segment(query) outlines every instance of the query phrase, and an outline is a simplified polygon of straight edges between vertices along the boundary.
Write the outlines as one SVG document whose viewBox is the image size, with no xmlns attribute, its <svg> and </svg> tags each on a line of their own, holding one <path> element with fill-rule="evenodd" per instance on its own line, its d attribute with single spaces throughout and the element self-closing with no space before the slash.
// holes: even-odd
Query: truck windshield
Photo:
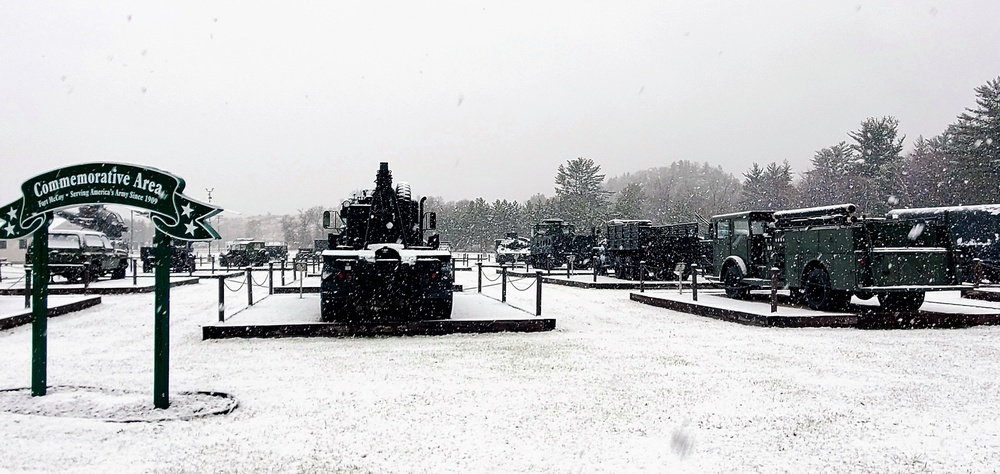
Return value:
<svg viewBox="0 0 1000 474">
<path fill-rule="evenodd" d="M 101 239 L 101 236 L 97 235 L 85 235 L 84 238 L 85 245 L 89 247 L 105 247 Z"/>
<path fill-rule="evenodd" d="M 48 240 L 48 247 L 54 249 L 79 249 L 81 245 L 79 237 L 75 235 L 67 234 L 50 234 Z"/>
</svg>

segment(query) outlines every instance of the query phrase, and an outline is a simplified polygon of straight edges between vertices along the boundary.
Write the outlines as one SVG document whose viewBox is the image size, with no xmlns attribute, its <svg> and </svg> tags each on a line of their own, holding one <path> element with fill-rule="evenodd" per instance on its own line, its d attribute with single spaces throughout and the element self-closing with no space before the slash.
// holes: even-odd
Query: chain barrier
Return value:
<svg viewBox="0 0 1000 474">
<path fill-rule="evenodd" d="M 513 289 L 520 291 L 526 291 L 532 288 L 537 281 L 537 279 L 532 278 L 530 283 L 524 288 L 519 288 L 515 285 L 513 280 L 509 279 L 508 282 Z M 523 280 L 529 278 L 520 278 L 517 280 Z"/>
<path fill-rule="evenodd" d="M 22 276 L 12 283 L 11 282 L 11 286 L 8 287 L 8 289 L 12 289 L 15 285 L 21 282 L 25 277 L 25 275 L 22 275 Z"/>
<path fill-rule="evenodd" d="M 252 271 L 251 274 L 251 280 L 254 285 L 258 287 L 265 287 L 265 284 L 267 281 L 266 275 L 265 278 L 263 280 L 264 283 L 258 283 L 252 276 Z"/>
<path fill-rule="evenodd" d="M 240 283 L 239 287 L 235 289 L 230 288 L 229 284 L 228 283 L 228 279 L 223 279 L 224 284 L 228 291 L 237 292 L 241 290 L 246 283 L 246 279 L 244 278 Z"/>
<path fill-rule="evenodd" d="M 501 274 L 497 274 L 495 278 L 491 279 L 489 278 L 485 272 L 483 273 L 482 273 L 485 279 L 492 282 L 496 281 L 501 278 Z"/>
</svg>

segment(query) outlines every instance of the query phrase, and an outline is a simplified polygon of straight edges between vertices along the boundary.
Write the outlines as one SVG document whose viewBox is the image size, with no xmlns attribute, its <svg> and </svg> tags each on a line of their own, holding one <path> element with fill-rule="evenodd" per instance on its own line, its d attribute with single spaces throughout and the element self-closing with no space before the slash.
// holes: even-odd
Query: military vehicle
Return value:
<svg viewBox="0 0 1000 474">
<path fill-rule="evenodd" d="M 514 264 L 518 262 L 525 262 L 530 254 L 530 240 L 518 236 L 516 232 L 507 232 L 505 239 L 495 239 L 495 259 L 498 264 Z"/>
<path fill-rule="evenodd" d="M 866 300 L 876 295 L 884 310 L 916 310 L 923 302 L 926 291 L 961 289 L 958 265 L 958 252 L 953 245 L 946 226 L 927 219 L 898 219 L 894 220 L 858 218 L 853 203 L 833 206 L 782 211 L 748 211 L 712 217 L 714 264 L 717 278 L 721 280 L 729 298 L 745 298 L 751 288 L 771 288 L 771 268 L 777 268 L 777 287 L 789 289 L 794 297 L 802 299 L 811 309 L 843 309 L 853 295 Z"/>
<path fill-rule="evenodd" d="M 324 228 L 337 230 L 327 236 L 329 248 L 322 252 L 323 264 L 321 279 L 321 317 L 322 321 L 351 322 L 374 322 L 407 321 L 450 318 L 452 310 L 454 277 L 451 252 L 439 248 L 439 236 L 435 234 L 424 240 L 424 197 L 418 202 L 412 199 L 409 185 L 401 182 L 394 187 L 391 173 L 386 162 L 382 162 L 376 175 L 374 190 L 366 190 L 343 203 L 339 213 L 324 212 Z M 436 229 L 436 215 L 428 212 L 428 230 Z"/>
<path fill-rule="evenodd" d="M 125 278 L 129 262 L 126 252 L 117 248 L 104 233 L 91 230 L 51 230 L 48 236 L 49 258 L 49 270 L 51 276 L 60 276 L 72 283 L 80 281 L 84 278 L 85 274 L 89 275 L 90 281 L 96 281 L 99 277 L 109 275 L 113 279 Z M 25 260 L 31 262 L 32 248 L 30 239 Z"/>
<path fill-rule="evenodd" d="M 195 256 L 193 251 L 191 242 L 170 239 L 171 259 L 170 268 L 169 272 L 193 272 L 195 269 Z M 152 247 L 145 246 L 140 248 L 141 272 L 146 273 L 153 271 L 155 260 L 155 255 Z"/>
<path fill-rule="evenodd" d="M 103 205 L 85 205 L 77 208 L 55 211 L 55 215 L 64 219 L 78 226 L 102 233 L 113 241 L 121 239 L 123 235 L 128 229 L 120 215 Z"/>
<path fill-rule="evenodd" d="M 687 279 L 692 271 L 692 264 L 697 264 L 708 272 L 712 270 L 711 241 L 700 237 L 698 223 L 689 223 L 653 226 L 650 220 L 632 220 L 616 219 L 607 222 L 604 253 L 607 264 L 614 270 L 615 277 L 632 280 L 650 277 L 656 280 L 677 280 L 679 271 L 681 280 Z M 647 275 L 641 274 L 643 268 Z"/>
<path fill-rule="evenodd" d="M 575 226 L 557 218 L 543 219 L 534 226 L 533 233 L 530 242 L 530 253 L 528 257 L 528 262 L 532 267 L 544 269 L 551 269 L 560 267 L 569 263 L 572 258 L 574 268 L 589 268 L 598 242 L 596 230 L 589 235 L 578 235 L 575 230 Z"/>
<path fill-rule="evenodd" d="M 973 265 L 976 258 L 980 259 L 981 263 L 982 278 L 993 283 L 1000 283 L 1000 204 L 987 204 L 983 205 L 889 210 L 888 219 L 912 219 L 916 218 L 931 219 L 946 226 L 955 247 L 961 250 L 960 261 L 962 280 L 966 282 L 976 282 L 977 277 Z"/>
<path fill-rule="evenodd" d="M 266 242 L 264 248 L 269 261 L 283 261 L 287 260 L 288 254 L 288 246 L 283 242 L 278 242 Z"/>
<path fill-rule="evenodd" d="M 269 260 L 268 254 L 265 248 L 265 242 L 248 238 L 241 238 L 227 244 L 227 251 L 220 255 L 220 265 L 227 267 L 241 267 L 265 265 Z"/>
</svg>

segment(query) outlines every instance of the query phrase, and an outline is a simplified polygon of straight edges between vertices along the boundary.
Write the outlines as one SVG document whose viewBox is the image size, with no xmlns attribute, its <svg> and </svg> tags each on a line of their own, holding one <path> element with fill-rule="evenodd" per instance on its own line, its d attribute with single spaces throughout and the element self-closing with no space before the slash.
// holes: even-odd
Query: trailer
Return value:
<svg viewBox="0 0 1000 474">
<path fill-rule="evenodd" d="M 630 220 L 616 219 L 606 222 L 606 239 L 604 251 L 605 259 L 617 278 L 632 280 L 649 277 L 658 280 L 686 280 L 690 275 L 695 264 L 711 273 L 711 242 L 700 237 L 698 223 L 688 223 L 654 226 L 650 220 Z"/>
</svg>

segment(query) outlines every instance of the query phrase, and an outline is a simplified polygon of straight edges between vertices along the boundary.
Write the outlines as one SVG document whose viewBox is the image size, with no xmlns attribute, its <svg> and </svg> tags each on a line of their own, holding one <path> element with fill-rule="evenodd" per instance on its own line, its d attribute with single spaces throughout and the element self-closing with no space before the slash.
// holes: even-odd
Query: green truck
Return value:
<svg viewBox="0 0 1000 474">
<path fill-rule="evenodd" d="M 48 233 L 49 262 L 48 266 L 51 277 L 61 276 L 71 283 L 79 282 L 86 276 L 91 281 L 95 281 L 102 276 L 109 276 L 113 279 L 124 279 L 130 262 L 124 250 L 116 248 L 106 235 L 100 232 L 89 230 L 53 230 Z M 32 248 L 29 244 L 26 255 L 27 261 L 31 262 Z"/>
<path fill-rule="evenodd" d="M 715 277 L 724 285 L 727 297 L 744 299 L 752 288 L 770 288 L 772 284 L 772 269 L 776 269 L 776 287 L 789 289 L 793 297 L 818 310 L 845 308 L 852 295 L 865 300 L 877 296 L 882 308 L 889 310 L 916 310 L 924 301 L 925 292 L 962 289 L 958 254 L 947 227 L 932 219 L 914 218 L 882 219 L 858 218 L 853 203 L 832 206 L 782 211 L 750 211 L 714 216 L 711 220 Z"/>
</svg>

